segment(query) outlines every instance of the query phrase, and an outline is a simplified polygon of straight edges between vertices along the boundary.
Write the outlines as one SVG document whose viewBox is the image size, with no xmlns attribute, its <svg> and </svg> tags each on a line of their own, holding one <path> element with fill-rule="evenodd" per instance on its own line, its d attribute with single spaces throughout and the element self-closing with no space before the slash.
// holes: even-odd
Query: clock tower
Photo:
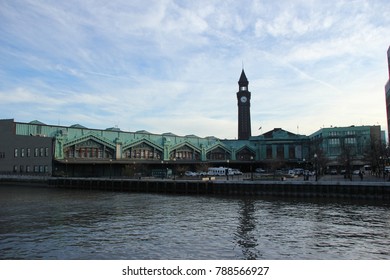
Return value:
<svg viewBox="0 0 390 280">
<path fill-rule="evenodd" d="M 248 90 L 248 85 L 249 83 L 245 74 L 244 70 L 242 70 L 240 78 L 238 82 L 239 87 L 239 91 L 237 92 L 238 110 L 238 140 L 248 140 L 251 135 L 251 129 L 250 106 L 250 102 L 251 94 Z"/>
</svg>

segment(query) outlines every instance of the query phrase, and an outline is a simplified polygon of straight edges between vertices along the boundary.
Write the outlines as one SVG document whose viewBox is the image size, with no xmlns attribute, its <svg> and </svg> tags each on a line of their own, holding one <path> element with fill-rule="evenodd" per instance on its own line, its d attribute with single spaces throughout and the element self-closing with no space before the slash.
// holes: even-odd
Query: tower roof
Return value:
<svg viewBox="0 0 390 280">
<path fill-rule="evenodd" d="M 241 86 L 247 86 L 248 84 L 249 83 L 245 74 L 244 69 L 242 69 L 241 75 L 239 80 L 238 83 Z"/>
</svg>

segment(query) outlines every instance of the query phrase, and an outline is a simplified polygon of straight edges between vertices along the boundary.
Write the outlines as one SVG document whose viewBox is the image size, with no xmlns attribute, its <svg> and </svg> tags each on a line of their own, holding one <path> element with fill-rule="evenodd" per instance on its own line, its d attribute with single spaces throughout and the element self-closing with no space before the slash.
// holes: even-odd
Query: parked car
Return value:
<svg viewBox="0 0 390 280">
<path fill-rule="evenodd" d="M 300 168 L 296 168 L 294 169 L 295 175 L 296 175 L 300 176 L 304 174 L 304 169 Z"/>
<path fill-rule="evenodd" d="M 256 168 L 255 171 L 257 173 L 265 173 L 266 171 L 264 169 L 260 168 Z"/>
<path fill-rule="evenodd" d="M 293 178 L 297 177 L 297 176 L 294 171 L 295 170 L 288 170 L 285 174 L 286 177 Z"/>
<path fill-rule="evenodd" d="M 295 177 L 296 175 L 295 171 L 293 170 L 289 170 L 287 173 L 287 175 Z"/>
<path fill-rule="evenodd" d="M 190 171 L 186 171 L 185 174 L 185 176 L 191 176 L 189 177 L 193 176 L 197 176 L 197 173 Z"/>
<path fill-rule="evenodd" d="M 237 169 L 232 169 L 233 174 L 236 175 L 242 175 L 243 173 Z"/>
<path fill-rule="evenodd" d="M 331 175 L 337 175 L 337 170 L 336 169 L 332 169 L 330 172 Z"/>
</svg>

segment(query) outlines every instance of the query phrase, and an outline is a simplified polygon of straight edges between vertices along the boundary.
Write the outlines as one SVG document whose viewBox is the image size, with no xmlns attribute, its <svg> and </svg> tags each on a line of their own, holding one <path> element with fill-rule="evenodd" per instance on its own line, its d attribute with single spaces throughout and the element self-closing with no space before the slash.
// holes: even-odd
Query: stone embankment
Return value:
<svg viewBox="0 0 390 280">
<path fill-rule="evenodd" d="M 28 176 L 0 176 L 0 184 L 31 185 L 42 185 L 50 187 L 74 189 L 96 190 L 130 192 L 195 195 L 249 196 L 285 197 L 292 198 L 327 198 L 358 199 L 384 201 L 390 201 L 390 182 L 380 181 L 334 181 L 330 180 L 312 181 L 291 180 L 283 181 L 220 180 L 196 180 L 146 179 L 120 179 L 98 178 L 61 178 Z"/>
<path fill-rule="evenodd" d="M 375 200 L 390 201 L 390 183 L 384 182 L 353 182 L 345 181 L 341 182 L 329 181 L 235 181 L 210 180 L 208 181 L 196 180 L 166 180 L 144 179 L 115 179 L 55 178 L 48 181 L 49 185 L 61 188 L 69 188 L 99 190 L 131 192 L 162 193 L 170 194 L 201 195 L 214 195 L 237 196 L 245 195 L 250 196 L 298 197 L 323 198 L 364 199 Z"/>
</svg>

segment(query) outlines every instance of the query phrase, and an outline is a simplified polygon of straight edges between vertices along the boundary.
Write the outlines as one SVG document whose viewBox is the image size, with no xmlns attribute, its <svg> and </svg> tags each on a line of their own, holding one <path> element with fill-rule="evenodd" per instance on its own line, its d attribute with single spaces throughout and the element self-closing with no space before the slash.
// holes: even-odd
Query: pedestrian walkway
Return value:
<svg viewBox="0 0 390 280">
<path fill-rule="evenodd" d="M 380 177 L 371 175 L 365 175 L 362 180 L 360 179 L 359 175 L 352 175 L 352 179 L 346 178 L 344 178 L 344 175 L 323 175 L 325 176 L 321 176 L 317 179 L 320 181 L 329 181 L 348 182 L 353 181 L 358 182 L 363 181 L 370 182 L 388 182 L 388 177 L 384 178 L 381 175 Z M 298 177 L 298 179 L 303 180 L 303 178 L 302 177 Z M 316 180 L 312 176 L 310 180 Z"/>
</svg>

